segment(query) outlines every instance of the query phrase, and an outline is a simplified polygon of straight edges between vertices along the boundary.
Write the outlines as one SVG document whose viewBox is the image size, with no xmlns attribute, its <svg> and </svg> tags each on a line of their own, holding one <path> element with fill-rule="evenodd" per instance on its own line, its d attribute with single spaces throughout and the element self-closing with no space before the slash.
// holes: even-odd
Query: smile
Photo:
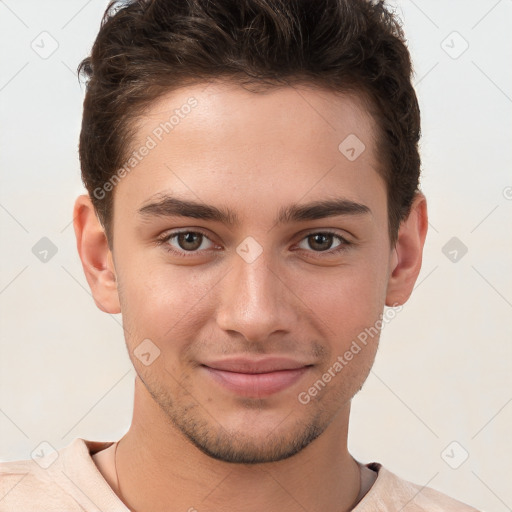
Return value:
<svg viewBox="0 0 512 512">
<path fill-rule="evenodd" d="M 224 388 L 241 396 L 263 398 L 287 389 L 297 382 L 309 370 L 312 365 L 285 358 L 269 358 L 261 360 L 242 359 L 238 358 L 212 362 L 201 366 L 212 380 Z"/>
</svg>

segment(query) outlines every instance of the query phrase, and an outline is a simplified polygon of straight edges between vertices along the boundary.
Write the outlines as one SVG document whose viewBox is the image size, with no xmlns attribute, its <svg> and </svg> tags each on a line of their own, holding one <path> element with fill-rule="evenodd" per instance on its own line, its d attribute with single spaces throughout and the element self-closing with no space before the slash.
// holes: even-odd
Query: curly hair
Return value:
<svg viewBox="0 0 512 512">
<path fill-rule="evenodd" d="M 78 65 L 78 78 L 85 78 L 86 86 L 79 146 L 82 178 L 112 249 L 113 189 L 99 195 L 94 193 L 113 177 L 126 160 L 136 133 L 136 121 L 152 103 L 165 94 L 183 86 L 224 78 L 252 88 L 254 93 L 274 87 L 306 84 L 342 93 L 355 93 L 364 103 L 375 122 L 381 175 L 386 183 L 389 235 L 392 246 L 396 243 L 400 222 L 407 217 L 419 184 L 420 160 L 418 145 L 420 134 L 420 111 L 412 80 L 413 70 L 402 27 L 397 17 L 382 1 L 359 0 L 113 0 L 107 7 L 90 54 Z"/>
</svg>

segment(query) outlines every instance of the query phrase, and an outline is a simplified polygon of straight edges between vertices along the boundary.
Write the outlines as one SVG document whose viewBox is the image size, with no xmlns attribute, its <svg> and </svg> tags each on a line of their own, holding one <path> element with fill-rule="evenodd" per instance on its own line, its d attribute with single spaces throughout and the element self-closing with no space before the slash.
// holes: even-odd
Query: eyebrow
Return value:
<svg viewBox="0 0 512 512">
<path fill-rule="evenodd" d="M 139 215 L 146 219 L 157 217 L 185 217 L 211 221 L 217 221 L 232 227 L 239 225 L 239 219 L 236 213 L 231 210 L 193 201 L 180 199 L 167 195 L 160 195 L 156 201 L 142 206 L 138 211 Z M 321 200 L 303 204 L 293 204 L 283 207 L 279 211 L 276 224 L 288 223 L 325 218 L 344 215 L 363 215 L 372 213 L 368 206 L 343 198 L 334 198 L 336 199 Z"/>
</svg>

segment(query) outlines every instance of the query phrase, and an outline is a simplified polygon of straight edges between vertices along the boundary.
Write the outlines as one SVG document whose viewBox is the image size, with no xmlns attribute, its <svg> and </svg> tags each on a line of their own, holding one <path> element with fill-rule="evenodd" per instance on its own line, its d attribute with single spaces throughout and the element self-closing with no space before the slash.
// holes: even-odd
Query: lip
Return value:
<svg viewBox="0 0 512 512">
<path fill-rule="evenodd" d="M 203 363 L 202 367 L 212 379 L 223 387 L 241 396 L 260 398 L 266 397 L 288 388 L 298 381 L 309 369 L 312 365 L 289 358 L 279 357 L 270 357 L 260 359 L 238 358 L 220 360 Z"/>
</svg>

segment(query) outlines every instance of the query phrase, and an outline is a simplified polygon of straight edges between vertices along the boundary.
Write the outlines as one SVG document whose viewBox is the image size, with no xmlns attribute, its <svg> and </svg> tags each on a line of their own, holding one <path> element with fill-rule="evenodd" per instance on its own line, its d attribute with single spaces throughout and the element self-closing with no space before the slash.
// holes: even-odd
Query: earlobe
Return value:
<svg viewBox="0 0 512 512">
<path fill-rule="evenodd" d="M 398 235 L 398 239 L 390 261 L 390 269 L 385 306 L 395 306 L 404 304 L 410 296 L 421 269 L 423 251 L 428 225 L 428 219 L 426 197 L 419 191 L 413 201 L 408 217 L 402 221 Z"/>
<path fill-rule="evenodd" d="M 73 214 L 73 221 L 78 251 L 86 278 L 90 287 L 94 300 L 98 308 L 105 312 L 112 314 L 121 313 L 116 276 L 113 259 L 103 227 L 98 219 L 89 195 L 81 195 L 76 199 Z"/>
</svg>

